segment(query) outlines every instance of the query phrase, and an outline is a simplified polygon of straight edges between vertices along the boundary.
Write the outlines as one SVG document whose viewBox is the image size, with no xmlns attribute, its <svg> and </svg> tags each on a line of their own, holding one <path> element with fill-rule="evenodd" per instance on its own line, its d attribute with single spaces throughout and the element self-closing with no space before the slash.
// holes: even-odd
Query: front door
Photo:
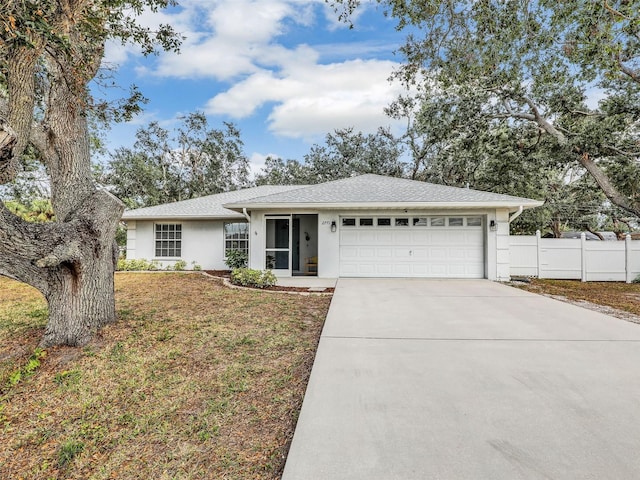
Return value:
<svg viewBox="0 0 640 480">
<path fill-rule="evenodd" d="M 266 237 L 265 260 L 265 268 L 274 271 L 275 274 L 290 275 L 291 255 L 291 216 L 278 216 L 276 217 L 268 217 L 266 220 Z"/>
</svg>

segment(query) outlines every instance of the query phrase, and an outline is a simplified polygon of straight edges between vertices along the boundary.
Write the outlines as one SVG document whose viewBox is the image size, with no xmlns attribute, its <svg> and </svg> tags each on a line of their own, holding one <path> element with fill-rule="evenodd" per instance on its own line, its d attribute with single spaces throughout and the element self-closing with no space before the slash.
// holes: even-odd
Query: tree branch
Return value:
<svg viewBox="0 0 640 480">
<path fill-rule="evenodd" d="M 583 152 L 576 148 L 577 153 L 579 153 L 578 158 L 580 163 L 591 175 L 598 184 L 609 200 L 616 205 L 639 217 L 640 217 L 640 204 L 631 201 L 624 195 L 620 193 L 617 189 L 610 181 L 608 177 L 591 157 L 587 152 Z"/>
<path fill-rule="evenodd" d="M 611 150 L 621 155 L 629 157 L 640 157 L 640 151 L 636 152 L 628 152 L 621 149 L 612 145 L 608 145 L 604 144 L 603 147 Z"/>
<path fill-rule="evenodd" d="M 561 145 L 567 145 L 567 140 L 564 134 L 557 129 L 546 119 L 541 115 L 537 107 L 533 101 L 526 96 L 522 96 L 522 100 L 529 106 L 533 113 L 534 121 L 544 130 L 548 133 L 556 137 L 556 138 Z"/>
</svg>

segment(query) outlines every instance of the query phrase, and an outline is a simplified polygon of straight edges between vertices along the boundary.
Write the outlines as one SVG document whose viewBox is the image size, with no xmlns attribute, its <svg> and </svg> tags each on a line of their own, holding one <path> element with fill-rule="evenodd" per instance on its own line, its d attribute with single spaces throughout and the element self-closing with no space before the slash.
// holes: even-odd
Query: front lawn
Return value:
<svg viewBox="0 0 640 480">
<path fill-rule="evenodd" d="M 576 301 L 585 301 L 610 307 L 640 316 L 640 284 L 636 283 L 629 284 L 616 282 L 582 282 L 574 280 L 562 280 L 532 279 L 531 283 L 518 285 L 519 287 L 532 292 L 567 298 Z"/>
<path fill-rule="evenodd" d="M 46 304 L 38 293 L 26 286 L 0 276 L 0 468 L 0 478 L 51 479 L 279 479 L 302 400 L 324 318 L 330 301 L 327 297 L 302 296 L 256 291 L 241 291 L 224 288 L 218 281 L 198 274 L 155 273 L 151 274 L 120 273 L 116 277 L 118 323 L 105 327 L 94 341 L 84 349 L 54 348 L 40 353 L 36 348 L 46 322 Z"/>
</svg>

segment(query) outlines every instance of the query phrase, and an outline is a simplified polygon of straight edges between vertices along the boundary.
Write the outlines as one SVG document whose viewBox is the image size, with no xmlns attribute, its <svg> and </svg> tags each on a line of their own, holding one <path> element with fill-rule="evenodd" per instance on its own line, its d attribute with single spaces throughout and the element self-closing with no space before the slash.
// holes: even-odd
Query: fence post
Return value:
<svg viewBox="0 0 640 480">
<path fill-rule="evenodd" d="M 587 282 L 586 257 L 586 235 L 583 231 L 580 236 L 581 244 L 581 282 Z"/>
<path fill-rule="evenodd" d="M 542 278 L 541 271 L 541 247 L 540 242 L 541 234 L 540 230 L 536 230 L 536 247 L 537 263 L 536 268 L 537 266 L 537 276 L 538 278 Z"/>
<path fill-rule="evenodd" d="M 625 267 L 626 283 L 632 283 L 633 279 L 632 277 L 631 264 L 631 235 L 627 234 L 625 237 Z"/>
</svg>

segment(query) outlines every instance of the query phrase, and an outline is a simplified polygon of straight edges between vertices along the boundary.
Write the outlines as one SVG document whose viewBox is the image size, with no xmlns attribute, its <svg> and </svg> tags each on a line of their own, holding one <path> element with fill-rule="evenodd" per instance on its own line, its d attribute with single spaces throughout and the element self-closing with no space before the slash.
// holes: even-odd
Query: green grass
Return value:
<svg viewBox="0 0 640 480">
<path fill-rule="evenodd" d="M 46 321 L 44 300 L 32 289 L 0 277 L 0 337 L 8 340 L 0 345 L 0 462 L 0 478 L 131 479 L 143 478 L 166 479 L 278 479 L 300 406 L 329 300 L 325 297 L 306 297 L 267 292 L 230 290 L 203 276 L 190 274 L 143 274 L 121 273 L 116 276 L 117 306 L 120 321 L 103 329 L 93 343 L 83 349 L 57 348 L 46 350 L 34 365 L 34 354 Z M 19 370 L 20 380 L 10 386 L 9 377 Z"/>
</svg>

